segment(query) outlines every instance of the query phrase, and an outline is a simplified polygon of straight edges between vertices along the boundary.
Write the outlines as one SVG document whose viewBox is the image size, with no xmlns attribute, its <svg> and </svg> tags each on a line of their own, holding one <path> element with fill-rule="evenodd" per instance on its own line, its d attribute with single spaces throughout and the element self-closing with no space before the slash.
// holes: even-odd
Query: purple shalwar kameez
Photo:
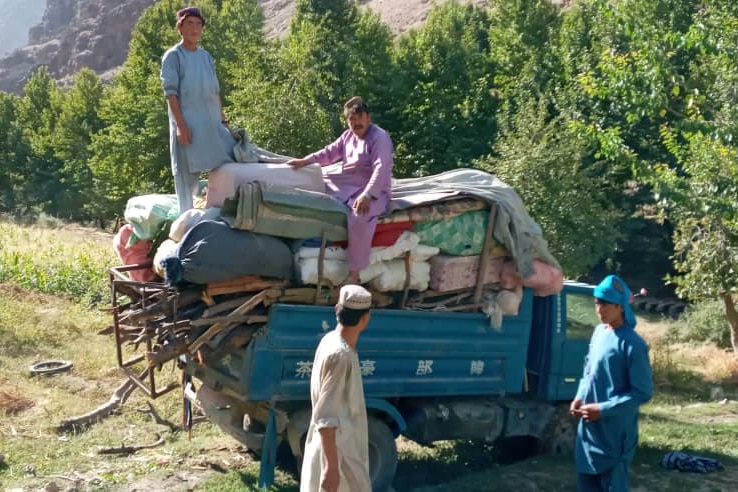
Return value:
<svg viewBox="0 0 738 492">
<path fill-rule="evenodd" d="M 377 220 L 386 210 L 391 197 L 391 183 L 393 163 L 393 145 L 390 137 L 384 130 L 372 123 L 363 138 L 359 138 L 351 130 L 347 130 L 336 140 L 321 150 L 306 156 L 309 162 L 318 162 L 322 167 L 341 161 L 342 165 L 340 172 L 323 174 L 327 193 L 348 206 L 347 217 L 348 234 L 347 263 L 349 270 L 360 271 L 368 266 L 372 239 L 376 228 Z M 369 212 L 365 215 L 358 215 L 352 208 L 354 202 L 365 192 L 372 198 Z"/>
</svg>

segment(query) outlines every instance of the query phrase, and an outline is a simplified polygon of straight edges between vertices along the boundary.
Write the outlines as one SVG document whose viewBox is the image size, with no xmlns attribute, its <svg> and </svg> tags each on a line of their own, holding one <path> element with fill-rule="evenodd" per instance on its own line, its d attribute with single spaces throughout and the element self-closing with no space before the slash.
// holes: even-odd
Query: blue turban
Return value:
<svg viewBox="0 0 738 492">
<path fill-rule="evenodd" d="M 609 275 L 594 288 L 594 297 L 610 303 L 622 305 L 625 324 L 631 327 L 635 327 L 636 323 L 635 315 L 630 305 L 631 291 L 625 282 L 618 275 Z"/>
</svg>

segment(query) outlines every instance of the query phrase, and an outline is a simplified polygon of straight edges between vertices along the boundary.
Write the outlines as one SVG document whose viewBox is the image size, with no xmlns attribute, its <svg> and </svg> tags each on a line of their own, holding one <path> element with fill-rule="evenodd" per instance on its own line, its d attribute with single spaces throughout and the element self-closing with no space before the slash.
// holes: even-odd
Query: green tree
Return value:
<svg viewBox="0 0 738 492">
<path fill-rule="evenodd" d="M 19 97 L 11 94 L 0 92 L 0 211 L 9 212 L 15 208 L 15 190 L 21 177 L 18 171 L 23 167 L 18 163 L 25 163 L 26 155 L 28 151 L 22 140 L 22 133 L 17 121 L 16 113 L 19 102 Z"/>
<path fill-rule="evenodd" d="M 16 114 L 17 124 L 22 130 L 22 142 L 28 149 L 24 162 L 20 162 L 16 159 L 15 165 L 19 166 L 14 172 L 24 175 L 16 190 L 16 205 L 26 209 L 54 213 L 54 200 L 61 188 L 60 183 L 63 164 L 55 157 L 52 139 L 56 127 L 62 95 L 60 90 L 46 67 L 41 67 L 33 73 L 24 87 L 24 93 L 18 102 Z"/>
<path fill-rule="evenodd" d="M 497 175 L 520 194 L 531 215 L 541 226 L 552 252 L 569 278 L 575 278 L 588 272 L 592 266 L 612 252 L 619 236 L 617 225 L 622 215 L 609 198 L 608 170 L 603 162 L 591 162 L 588 149 L 583 140 L 572 134 L 563 118 L 551 120 L 547 119 L 546 100 L 521 107 L 512 127 L 504 130 L 495 148 L 496 154 L 479 161 L 477 165 Z"/>
<path fill-rule="evenodd" d="M 396 50 L 394 84 L 391 100 L 397 105 L 393 114 L 396 149 L 396 176 L 420 176 L 471 165 L 473 159 L 489 153 L 496 131 L 495 113 L 497 109 L 497 100 L 492 96 L 494 66 L 489 60 L 489 34 L 490 20 L 485 10 L 451 2 L 435 7 L 431 12 L 425 25 L 403 37 Z"/>
<path fill-rule="evenodd" d="M 60 180 L 61 188 L 54 201 L 53 213 L 74 220 L 88 220 L 99 215 L 94 213 L 94 196 L 92 174 L 88 164 L 91 154 L 90 146 L 92 135 L 101 129 L 102 123 L 98 116 L 98 112 L 103 90 L 100 78 L 91 70 L 83 69 L 75 77 L 73 86 L 62 93 L 61 101 L 55 129 L 51 139 L 55 157 L 62 163 Z"/>
<path fill-rule="evenodd" d="M 657 168 L 659 198 L 668 217 L 676 224 L 674 240 L 675 248 L 674 262 L 678 275 L 671 277 L 681 295 L 692 300 L 720 299 L 723 303 L 731 331 L 731 341 L 734 349 L 738 355 L 738 314 L 736 310 L 734 296 L 738 291 L 738 206 L 735 196 L 738 191 L 738 149 L 708 135 L 698 133 L 684 136 L 688 142 L 681 156 L 682 169 L 678 171 L 664 166 Z"/>
<path fill-rule="evenodd" d="M 636 173 L 645 172 L 657 163 L 678 164 L 663 143 L 658 130 L 664 124 L 679 126 L 686 124 L 690 90 L 695 89 L 689 73 L 696 50 L 685 41 L 700 3 L 693 0 L 625 0 L 618 2 L 603 0 L 586 0 L 577 3 L 563 15 L 558 36 L 552 40 L 551 58 L 554 69 L 546 91 L 552 98 L 552 112 L 566 117 L 573 132 L 585 141 L 593 160 L 605 163 L 611 192 L 607 195 L 616 208 L 623 210 L 623 218 L 616 228 L 620 236 L 612 261 L 623 275 L 664 291 L 662 284 L 648 278 L 665 275 L 670 271 L 668 253 L 672 247 L 670 239 L 671 224 L 655 222 L 650 218 L 653 201 L 650 187 Z"/>
<path fill-rule="evenodd" d="M 490 8 L 490 24 L 489 31 L 490 59 L 495 68 L 494 79 L 494 93 L 499 99 L 500 110 L 497 117 L 501 126 L 509 125 L 520 107 L 527 105 L 531 99 L 537 99 L 555 90 L 553 83 L 560 69 L 552 52 L 552 47 L 560 29 L 561 19 L 568 11 L 563 16 L 550 0 L 497 0 Z"/>
<path fill-rule="evenodd" d="M 675 224 L 675 248 L 674 263 L 678 274 L 671 278 L 680 294 L 692 300 L 720 299 L 724 306 L 734 350 L 738 355 L 738 317 L 734 297 L 738 291 L 738 204 L 735 197 L 738 192 L 738 114 L 735 107 L 735 96 L 738 92 L 738 62 L 734 54 L 738 51 L 738 6 L 733 3 L 716 0 L 705 2 L 685 37 L 695 54 L 690 61 L 689 81 L 700 89 L 686 93 L 688 118 L 678 124 L 663 124 L 660 133 L 664 145 L 672 154 L 678 165 L 665 162 L 644 171 L 646 177 L 655 186 L 657 201 L 666 217 Z"/>
<path fill-rule="evenodd" d="M 374 120 L 381 125 L 389 103 L 384 96 L 390 81 L 386 75 L 391 62 L 390 52 L 392 40 L 388 29 L 373 13 L 360 11 L 354 2 L 343 0 L 325 0 L 321 1 L 299 0 L 287 40 L 271 42 L 251 59 L 241 59 L 239 86 L 232 99 L 239 101 L 234 110 L 237 118 L 249 131 L 256 143 L 270 150 L 298 157 L 323 146 L 335 138 L 345 128 L 341 118 L 343 102 L 353 95 L 361 95 L 369 102 Z"/>
<path fill-rule="evenodd" d="M 382 95 L 387 86 L 386 72 L 391 63 L 392 38 L 388 27 L 382 23 L 378 16 L 367 10 L 361 11 L 355 2 L 347 0 L 298 0 L 295 14 L 290 27 L 290 34 L 282 54 L 288 69 L 302 78 L 296 79 L 298 91 L 308 95 L 330 115 L 333 133 L 337 134 L 345 128 L 341 118 L 343 103 L 352 96 L 361 95 L 370 103 L 375 117 L 381 117 L 384 110 Z"/>
<path fill-rule="evenodd" d="M 255 57 L 243 60 L 239 69 L 245 74 L 239 87 L 235 89 L 231 99 L 240 103 L 232 105 L 231 120 L 248 130 L 251 138 L 258 145 L 271 151 L 292 156 L 301 156 L 323 146 L 336 137 L 331 124 L 332 116 L 309 94 L 302 92 L 298 86 L 300 80 L 307 69 L 303 67 L 298 69 L 290 68 L 282 56 L 281 47 L 276 42 L 266 47 Z"/>
<path fill-rule="evenodd" d="M 15 115 L 19 100 L 18 96 L 0 92 L 0 211 L 9 212 L 15 207 L 15 188 L 18 177 L 18 162 L 25 161 L 20 129 L 17 124 L 17 120 Z"/>
</svg>

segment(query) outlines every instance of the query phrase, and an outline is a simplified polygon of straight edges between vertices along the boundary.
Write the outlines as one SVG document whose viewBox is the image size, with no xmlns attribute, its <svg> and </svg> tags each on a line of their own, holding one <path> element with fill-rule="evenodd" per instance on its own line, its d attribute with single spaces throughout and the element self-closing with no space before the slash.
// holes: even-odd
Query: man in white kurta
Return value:
<svg viewBox="0 0 738 492">
<path fill-rule="evenodd" d="M 335 329 L 324 336 L 316 351 L 311 378 L 311 399 L 313 411 L 305 447 L 300 488 L 300 492 L 371 492 L 369 470 L 367 418 L 359 360 L 355 349 L 359 334 L 365 328 L 370 316 L 371 294 L 359 285 L 346 285 L 341 289 L 336 310 L 339 323 Z"/>
</svg>

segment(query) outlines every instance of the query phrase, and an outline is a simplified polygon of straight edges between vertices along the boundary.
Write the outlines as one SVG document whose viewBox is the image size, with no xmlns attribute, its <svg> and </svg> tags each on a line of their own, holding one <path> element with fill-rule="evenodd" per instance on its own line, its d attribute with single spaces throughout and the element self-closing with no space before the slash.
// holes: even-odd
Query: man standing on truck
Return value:
<svg viewBox="0 0 738 492">
<path fill-rule="evenodd" d="M 391 198 L 391 183 L 393 164 L 393 143 L 387 132 L 372 122 L 368 106 L 360 96 L 354 96 L 344 104 L 344 115 L 349 128 L 336 140 L 322 149 L 299 159 L 293 159 L 287 162 L 295 168 L 300 168 L 312 163 L 318 163 L 323 167 L 340 161 L 340 172 L 323 173 L 327 193 L 348 206 L 347 219 L 348 236 L 347 259 L 349 273 L 343 284 L 359 284 L 359 272 L 369 265 L 371 243 L 376 227 L 378 217 L 384 213 Z"/>
<path fill-rule="evenodd" d="M 300 485 L 300 492 L 371 492 L 371 482 L 369 474 L 367 418 L 361 373 L 356 347 L 360 333 L 366 328 L 370 318 L 371 293 L 359 285 L 345 285 L 340 289 L 338 302 L 335 307 L 337 322 L 336 328 L 324 336 L 317 348 L 312 369 L 310 389 L 311 394 L 312 414 L 306 440 Z"/>
<path fill-rule="evenodd" d="M 631 292 L 623 280 L 615 275 L 610 275 L 594 288 L 595 308 L 601 324 L 596 327 L 591 338 L 583 375 L 576 395 L 570 406 L 570 413 L 579 420 L 576 444 L 576 464 L 578 488 L 579 492 L 620 492 L 629 490 L 629 467 L 633 459 L 638 440 L 638 420 L 639 406 L 651 400 L 653 388 L 648 344 L 635 332 L 636 318 L 630 306 Z"/>
</svg>

